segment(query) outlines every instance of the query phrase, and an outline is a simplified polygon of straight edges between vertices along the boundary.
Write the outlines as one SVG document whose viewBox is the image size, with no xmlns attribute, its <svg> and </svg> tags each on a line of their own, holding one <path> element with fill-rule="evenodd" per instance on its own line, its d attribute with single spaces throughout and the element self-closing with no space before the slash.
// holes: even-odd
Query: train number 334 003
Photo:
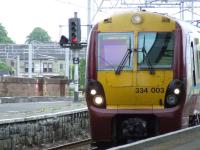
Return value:
<svg viewBox="0 0 200 150">
<path fill-rule="evenodd" d="M 153 88 L 138 88 L 134 89 L 137 90 L 134 92 L 139 93 L 164 93 L 165 91 L 165 89 L 163 88 L 157 88 L 151 87 Z"/>
</svg>

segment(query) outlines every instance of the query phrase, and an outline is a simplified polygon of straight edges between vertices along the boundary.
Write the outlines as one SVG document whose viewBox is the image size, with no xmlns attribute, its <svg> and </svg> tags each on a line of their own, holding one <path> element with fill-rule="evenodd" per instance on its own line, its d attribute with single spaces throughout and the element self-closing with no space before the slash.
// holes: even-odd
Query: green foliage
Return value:
<svg viewBox="0 0 200 150">
<path fill-rule="evenodd" d="M 70 75 L 68 76 L 70 76 L 70 80 L 74 80 L 74 74 L 75 66 L 72 64 L 70 64 L 69 68 L 70 66 L 70 70 L 68 71 L 70 71 Z"/>
<path fill-rule="evenodd" d="M 8 66 L 7 64 L 2 61 L 0 61 L 0 70 L 4 70 L 13 71 L 12 67 Z"/>
<path fill-rule="evenodd" d="M 26 43 L 30 44 L 32 41 L 37 41 L 43 43 L 47 43 L 51 42 L 51 39 L 47 32 L 43 29 L 39 27 L 34 28 L 33 30 L 27 37 Z"/>
<path fill-rule="evenodd" d="M 81 59 L 79 65 L 79 70 L 78 68 L 79 72 L 79 86 L 80 90 L 85 88 L 85 72 L 86 60 L 85 59 Z M 73 81 L 74 80 L 74 76 L 75 66 L 76 65 L 72 64 L 70 66 L 70 79 Z"/>
<path fill-rule="evenodd" d="M 1 44 L 5 44 L 14 43 L 11 39 L 12 38 L 8 37 L 7 32 L 4 27 L 3 27 L 1 23 L 0 24 L 0 42 Z"/>
<path fill-rule="evenodd" d="M 85 87 L 85 74 L 86 64 L 86 60 L 85 59 L 81 59 L 80 61 L 79 68 L 79 81 L 80 89 L 84 89 Z"/>
</svg>

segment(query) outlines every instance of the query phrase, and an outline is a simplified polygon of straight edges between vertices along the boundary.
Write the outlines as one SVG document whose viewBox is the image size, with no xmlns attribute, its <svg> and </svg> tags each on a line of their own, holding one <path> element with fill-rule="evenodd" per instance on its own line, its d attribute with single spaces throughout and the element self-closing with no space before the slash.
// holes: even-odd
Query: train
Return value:
<svg viewBox="0 0 200 150">
<path fill-rule="evenodd" d="M 167 15 L 153 12 L 141 11 L 135 12 L 131 11 L 113 15 L 95 24 L 92 29 L 88 40 L 86 70 L 86 99 L 89 115 L 89 119 L 92 142 L 92 144 L 99 147 L 109 145 L 119 145 L 155 136 L 196 125 L 200 124 L 200 48 L 200 28 L 196 27 L 189 23 L 174 18 Z"/>
</svg>

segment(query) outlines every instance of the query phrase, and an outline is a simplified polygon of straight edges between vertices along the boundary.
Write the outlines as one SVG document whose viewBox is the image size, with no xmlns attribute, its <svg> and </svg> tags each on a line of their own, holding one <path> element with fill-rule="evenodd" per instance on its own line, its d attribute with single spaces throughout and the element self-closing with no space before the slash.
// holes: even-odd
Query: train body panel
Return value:
<svg viewBox="0 0 200 150">
<path fill-rule="evenodd" d="M 91 134 L 93 141 L 98 144 L 108 142 L 118 144 L 132 140 L 137 140 L 180 129 L 191 125 L 198 124 L 196 113 L 200 112 L 200 96 L 199 98 L 200 88 L 200 31 L 199 29 L 175 19 L 155 13 L 143 12 L 129 12 L 127 13 L 115 15 L 98 23 L 91 32 L 87 54 L 87 79 L 86 98 L 90 116 Z"/>
<path fill-rule="evenodd" d="M 191 27 L 190 25 L 184 22 L 178 21 L 182 29 L 184 35 L 183 42 L 183 50 L 185 53 L 184 58 L 185 56 L 185 66 L 187 71 L 186 72 L 186 99 L 185 104 L 183 109 L 182 122 L 182 126 L 187 128 L 188 124 L 188 120 L 191 120 L 191 118 L 196 118 L 193 120 L 198 120 L 198 115 L 200 111 L 200 94 L 199 96 L 200 90 L 200 76 L 199 71 L 198 71 L 200 67 L 199 63 L 199 55 L 200 47 L 199 43 L 200 37 L 199 32 L 200 34 L 199 28 L 195 27 Z M 200 124 L 195 121 L 190 124 Z"/>
<path fill-rule="evenodd" d="M 134 118 L 142 118 L 149 123 L 150 128 L 148 132 L 150 132 L 150 134 L 148 137 L 154 136 L 166 133 L 167 132 L 174 131 L 180 129 L 182 125 L 181 122 L 181 113 L 179 108 L 169 109 L 171 110 L 155 109 L 145 109 L 144 107 L 141 109 L 109 109 L 106 111 L 91 106 L 90 109 L 90 115 L 91 135 L 94 142 L 101 143 L 107 142 L 110 144 L 117 144 L 112 142 L 116 142 L 116 139 L 124 138 L 123 132 L 120 126 L 122 125 L 123 121 L 125 121 Z M 137 140 L 143 138 L 147 136 L 140 135 L 142 136 L 134 137 Z"/>
<path fill-rule="evenodd" d="M 107 108 L 108 109 L 116 108 L 121 109 L 127 108 L 131 109 L 136 108 L 134 109 L 147 108 L 151 108 L 149 109 L 156 108 L 164 108 L 165 90 L 166 92 L 169 82 L 170 81 L 171 81 L 173 77 L 173 72 L 168 70 L 166 71 L 161 71 L 157 70 L 155 75 L 149 75 L 149 71 L 142 71 L 138 72 L 134 71 L 128 72 L 123 72 L 120 76 L 115 74 L 113 71 L 103 71 L 99 72 L 97 76 L 97 79 L 104 87 L 105 94 L 107 101 L 106 100 Z"/>
</svg>

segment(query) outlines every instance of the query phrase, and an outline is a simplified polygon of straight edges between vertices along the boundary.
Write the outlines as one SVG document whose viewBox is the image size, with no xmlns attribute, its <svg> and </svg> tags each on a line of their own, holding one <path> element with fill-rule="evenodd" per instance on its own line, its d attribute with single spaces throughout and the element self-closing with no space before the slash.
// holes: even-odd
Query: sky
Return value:
<svg viewBox="0 0 200 150">
<path fill-rule="evenodd" d="M 83 18 L 81 21 L 81 24 L 87 24 L 87 9 L 86 4 L 80 4 L 80 2 L 87 1 L 83 0 L 73 0 L 73 4 L 71 1 L 57 0 L 0 0 L 0 22 L 5 28 L 8 33 L 8 35 L 14 42 L 18 44 L 22 44 L 26 41 L 26 37 L 32 32 L 35 27 L 40 27 L 47 31 L 53 42 L 54 41 L 59 41 L 59 37 L 63 32 L 63 34 L 68 32 L 66 26 L 64 26 L 61 28 L 58 26 L 68 24 L 68 18 L 72 17 L 74 16 L 74 12 L 78 12 L 78 17 Z"/>
<path fill-rule="evenodd" d="M 0 22 L 5 28 L 8 33 L 8 36 L 17 44 L 24 44 L 28 35 L 32 32 L 35 27 L 40 27 L 47 31 L 53 42 L 54 41 L 59 41 L 61 34 L 68 35 L 68 19 L 74 16 L 74 12 L 78 12 L 78 17 L 81 18 L 81 25 L 87 25 L 87 0 L 0 0 Z M 113 13 L 115 13 L 114 10 L 101 10 L 95 18 L 92 23 L 94 23 L 104 18 L 109 16 Z M 176 14 L 179 10 L 172 11 L 162 9 L 154 10 L 154 9 L 149 11 L 168 12 L 172 14 Z M 82 39 L 86 38 L 87 34 L 87 30 L 86 26 L 82 26 Z M 96 10 L 92 6 L 92 11 L 95 15 Z M 191 18 L 191 15 L 188 16 Z M 93 16 L 90 17 L 93 18 Z"/>
</svg>

